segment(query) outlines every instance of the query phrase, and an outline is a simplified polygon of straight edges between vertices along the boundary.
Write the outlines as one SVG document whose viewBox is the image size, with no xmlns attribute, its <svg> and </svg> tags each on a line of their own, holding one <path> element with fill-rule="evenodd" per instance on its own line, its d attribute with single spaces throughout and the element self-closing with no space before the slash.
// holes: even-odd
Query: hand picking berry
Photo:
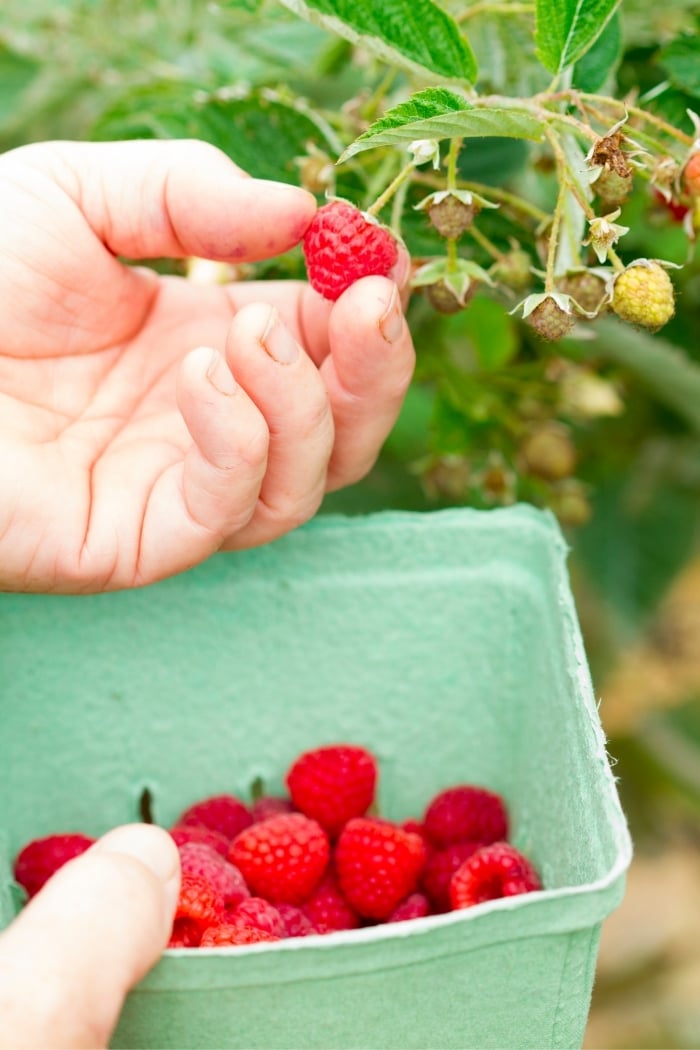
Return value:
<svg viewBox="0 0 700 1050">
<path fill-rule="evenodd" d="M 309 281 L 313 288 L 327 299 L 335 301 L 353 283 L 363 277 L 371 275 L 386 276 L 398 260 L 398 250 L 396 241 L 388 229 L 347 201 L 335 199 L 318 210 L 304 237 L 303 248 Z"/>
<path fill-rule="evenodd" d="M 251 826 L 240 833 L 230 846 L 229 859 L 239 869 L 252 892 L 274 903 L 282 902 L 298 904 L 308 898 L 325 873 L 330 854 L 330 847 L 327 835 L 318 823 L 299 813 L 281 815 Z"/>
<path fill-rule="evenodd" d="M 305 752 L 291 766 L 286 779 L 292 800 L 297 809 L 320 824 L 332 838 L 337 836 L 347 821 L 354 817 L 364 816 L 374 800 L 377 777 L 377 766 L 373 755 L 363 747 L 351 745 L 332 745 Z"/>
<path fill-rule="evenodd" d="M 453 909 L 461 909 L 499 898 L 527 893 L 541 888 L 539 876 L 527 858 L 514 847 L 504 842 L 498 842 L 481 848 L 465 861 L 452 877 L 450 888 L 451 905 Z"/>
</svg>

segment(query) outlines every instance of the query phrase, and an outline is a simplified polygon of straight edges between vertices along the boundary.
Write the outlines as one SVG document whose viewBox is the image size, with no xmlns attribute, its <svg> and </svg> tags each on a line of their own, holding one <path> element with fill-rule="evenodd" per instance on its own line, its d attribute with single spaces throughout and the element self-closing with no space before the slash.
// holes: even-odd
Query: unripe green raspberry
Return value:
<svg viewBox="0 0 700 1050">
<path fill-rule="evenodd" d="M 461 299 L 449 286 L 443 279 L 425 288 L 426 296 L 432 307 L 438 312 L 444 314 L 453 314 L 465 309 L 474 294 L 476 287 L 476 282 L 471 283 L 467 292 Z"/>
<path fill-rule="evenodd" d="M 631 171 L 624 176 L 611 168 L 604 168 L 591 187 L 596 194 L 606 205 L 610 209 L 623 204 L 629 196 L 633 187 L 634 177 Z"/>
<path fill-rule="evenodd" d="M 562 338 L 570 332 L 575 322 L 574 316 L 562 309 L 552 297 L 545 297 L 527 317 L 527 323 L 543 338 L 549 341 L 555 341 Z"/>
<path fill-rule="evenodd" d="M 675 299 L 673 285 L 666 271 L 655 261 L 642 260 L 631 264 L 616 277 L 613 287 L 611 309 L 625 322 L 643 327 L 652 331 L 657 331 L 673 317 L 675 310 Z"/>
<path fill-rule="evenodd" d="M 581 309 L 590 314 L 596 314 L 602 306 L 607 291 L 606 282 L 601 276 L 590 271 L 580 270 L 567 273 L 556 279 L 556 285 L 558 290 L 570 296 Z"/>
<path fill-rule="evenodd" d="M 552 421 L 543 425 L 530 433 L 521 445 L 521 452 L 528 472 L 551 481 L 555 481 L 569 477 L 575 468 L 577 456 L 576 451 L 566 428 Z"/>
<path fill-rule="evenodd" d="M 532 261 L 530 256 L 525 250 L 516 248 L 501 257 L 491 270 L 491 275 L 495 281 L 518 293 L 526 290 L 532 285 Z"/>
<path fill-rule="evenodd" d="M 440 235 L 448 239 L 456 239 L 471 225 L 474 219 L 481 209 L 477 202 L 467 204 L 450 193 L 438 202 L 432 204 L 428 211 L 430 221 Z"/>
</svg>

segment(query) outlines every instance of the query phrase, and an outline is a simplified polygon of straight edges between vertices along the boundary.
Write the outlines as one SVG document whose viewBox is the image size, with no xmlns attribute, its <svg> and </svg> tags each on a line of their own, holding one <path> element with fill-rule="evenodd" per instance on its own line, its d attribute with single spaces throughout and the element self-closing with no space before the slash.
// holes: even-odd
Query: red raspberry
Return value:
<svg viewBox="0 0 700 1050">
<path fill-rule="evenodd" d="M 348 822 L 341 834 L 336 848 L 335 857 L 340 888 L 350 905 L 363 917 L 382 920 L 387 919 L 402 900 L 415 891 L 426 859 L 426 848 L 422 838 L 388 822 L 369 818 L 357 818 Z"/>
<path fill-rule="evenodd" d="M 696 197 L 700 196 L 700 151 L 692 154 L 684 167 L 682 176 L 685 189 L 692 197 Z"/>
<path fill-rule="evenodd" d="M 456 842 L 468 840 L 479 840 L 485 844 L 508 838 L 508 819 L 504 803 L 500 796 L 482 787 L 471 785 L 459 785 L 440 792 L 430 803 L 424 817 L 425 829 L 430 839 L 438 846 L 446 846 Z"/>
<path fill-rule="evenodd" d="M 261 929 L 241 923 L 227 923 L 210 927 L 203 933 L 199 948 L 229 947 L 236 945 L 246 945 L 279 941 L 281 938 Z"/>
<path fill-rule="evenodd" d="M 209 926 L 217 924 L 222 920 L 224 912 L 224 904 L 222 895 L 213 888 L 204 877 L 188 874 L 182 874 L 180 890 L 174 918 L 176 923 L 179 920 L 186 920 L 199 926 L 201 933 Z"/>
<path fill-rule="evenodd" d="M 319 824 L 302 814 L 293 813 L 281 815 L 251 826 L 239 834 L 230 846 L 229 859 L 240 870 L 252 892 L 274 903 L 283 902 L 299 904 L 309 896 L 324 874 L 330 855 L 330 846 L 327 836 Z"/>
<path fill-rule="evenodd" d="M 449 911 L 451 907 L 450 898 L 450 885 L 452 877 L 456 870 L 485 843 L 481 842 L 466 841 L 453 844 L 443 849 L 430 851 L 421 880 L 422 888 L 436 910 L 440 912 Z"/>
<path fill-rule="evenodd" d="M 418 892 L 410 895 L 396 907 L 386 921 L 390 923 L 426 917 L 430 912 L 430 903 L 428 899 L 424 894 Z"/>
<path fill-rule="evenodd" d="M 199 825 L 192 825 L 184 826 L 176 825 L 169 831 L 178 848 L 186 843 L 197 843 L 207 845 L 226 859 L 229 848 L 229 840 L 220 833 Z"/>
<path fill-rule="evenodd" d="M 330 745 L 306 752 L 298 757 L 289 770 L 286 780 L 293 802 L 297 809 L 316 821 L 334 838 L 349 819 L 364 815 L 373 802 L 377 777 L 377 764 L 372 754 L 362 747 L 351 745 Z"/>
<path fill-rule="evenodd" d="M 397 261 L 398 255 L 397 243 L 388 229 L 346 201 L 334 200 L 318 210 L 304 237 L 303 247 L 309 281 L 313 288 L 329 300 L 335 300 L 353 283 L 364 276 L 373 275 L 386 276 Z"/>
<path fill-rule="evenodd" d="M 14 878 L 26 891 L 30 898 L 36 894 L 54 873 L 70 860 L 84 853 L 96 840 L 79 833 L 53 834 L 52 835 L 34 840 L 25 845 L 16 858 L 14 868 Z"/>
<path fill-rule="evenodd" d="M 279 913 L 283 920 L 287 937 L 303 937 L 313 934 L 317 932 L 312 924 L 300 908 L 286 903 L 281 903 L 278 907 Z"/>
<path fill-rule="evenodd" d="M 240 903 L 233 913 L 230 921 L 243 923 L 261 929 L 278 937 L 285 936 L 285 923 L 276 907 L 260 897 L 251 897 Z"/>
<path fill-rule="evenodd" d="M 314 928 L 315 932 L 323 934 L 344 930 L 354 929 L 359 926 L 359 917 L 345 899 L 338 885 L 337 880 L 333 873 L 329 872 L 301 908 L 303 912 Z"/>
<path fill-rule="evenodd" d="M 167 948 L 193 948 L 199 945 L 203 931 L 200 924 L 190 919 L 174 919 L 173 926 Z"/>
<path fill-rule="evenodd" d="M 199 876 L 205 879 L 222 898 L 227 907 L 234 907 L 251 895 L 239 870 L 226 861 L 210 847 L 201 843 L 185 843 L 179 849 L 182 873 Z"/>
<path fill-rule="evenodd" d="M 252 818 L 255 823 L 286 813 L 290 813 L 294 811 L 293 803 L 287 798 L 271 796 L 263 796 L 253 802 L 251 809 Z"/>
<path fill-rule="evenodd" d="M 181 826 L 203 826 L 220 833 L 230 841 L 241 831 L 252 823 L 252 814 L 246 805 L 238 799 L 231 795 L 221 795 L 202 800 L 189 807 L 180 817 L 177 824 Z"/>
<path fill-rule="evenodd" d="M 451 904 L 453 909 L 462 909 L 494 899 L 522 894 L 540 889 L 541 885 L 538 875 L 528 859 L 510 844 L 503 842 L 497 842 L 477 850 L 453 875 L 450 887 Z"/>
</svg>

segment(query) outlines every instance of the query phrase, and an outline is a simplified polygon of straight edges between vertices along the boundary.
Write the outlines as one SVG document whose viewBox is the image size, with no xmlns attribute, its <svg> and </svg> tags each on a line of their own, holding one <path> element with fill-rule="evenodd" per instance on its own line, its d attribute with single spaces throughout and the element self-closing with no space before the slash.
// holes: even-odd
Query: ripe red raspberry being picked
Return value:
<svg viewBox="0 0 700 1050">
<path fill-rule="evenodd" d="M 334 200 L 319 209 L 304 237 L 303 248 L 309 281 L 313 288 L 326 298 L 335 301 L 355 281 L 369 275 L 387 276 L 399 257 L 397 243 L 388 228 L 381 225 L 372 217 L 343 200 Z"/>
</svg>

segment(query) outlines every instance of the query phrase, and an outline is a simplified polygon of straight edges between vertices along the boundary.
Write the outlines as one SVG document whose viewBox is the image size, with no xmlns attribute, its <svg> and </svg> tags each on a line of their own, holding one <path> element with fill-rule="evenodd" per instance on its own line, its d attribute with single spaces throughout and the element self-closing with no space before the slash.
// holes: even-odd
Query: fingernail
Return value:
<svg viewBox="0 0 700 1050">
<path fill-rule="evenodd" d="M 166 886 L 176 880 L 179 870 L 179 863 L 177 847 L 168 833 L 162 829 L 146 824 L 133 824 L 116 828 L 105 835 L 91 848 L 97 852 L 117 853 L 132 857 L 140 862 L 146 867 Z"/>
<path fill-rule="evenodd" d="M 405 322 L 402 310 L 397 287 L 394 285 L 389 303 L 385 311 L 379 319 L 379 328 L 384 338 L 391 343 L 395 342 L 402 334 Z"/>
<path fill-rule="evenodd" d="M 227 396 L 236 392 L 237 385 L 229 368 L 219 352 L 214 349 L 211 354 L 210 362 L 207 368 L 206 374 L 207 378 L 217 391 Z"/>
<path fill-rule="evenodd" d="M 261 344 L 268 354 L 277 362 L 284 365 L 292 364 L 299 357 L 299 346 L 284 325 L 280 322 L 277 310 L 273 308 L 270 313 L 266 327 L 260 340 Z"/>
</svg>

